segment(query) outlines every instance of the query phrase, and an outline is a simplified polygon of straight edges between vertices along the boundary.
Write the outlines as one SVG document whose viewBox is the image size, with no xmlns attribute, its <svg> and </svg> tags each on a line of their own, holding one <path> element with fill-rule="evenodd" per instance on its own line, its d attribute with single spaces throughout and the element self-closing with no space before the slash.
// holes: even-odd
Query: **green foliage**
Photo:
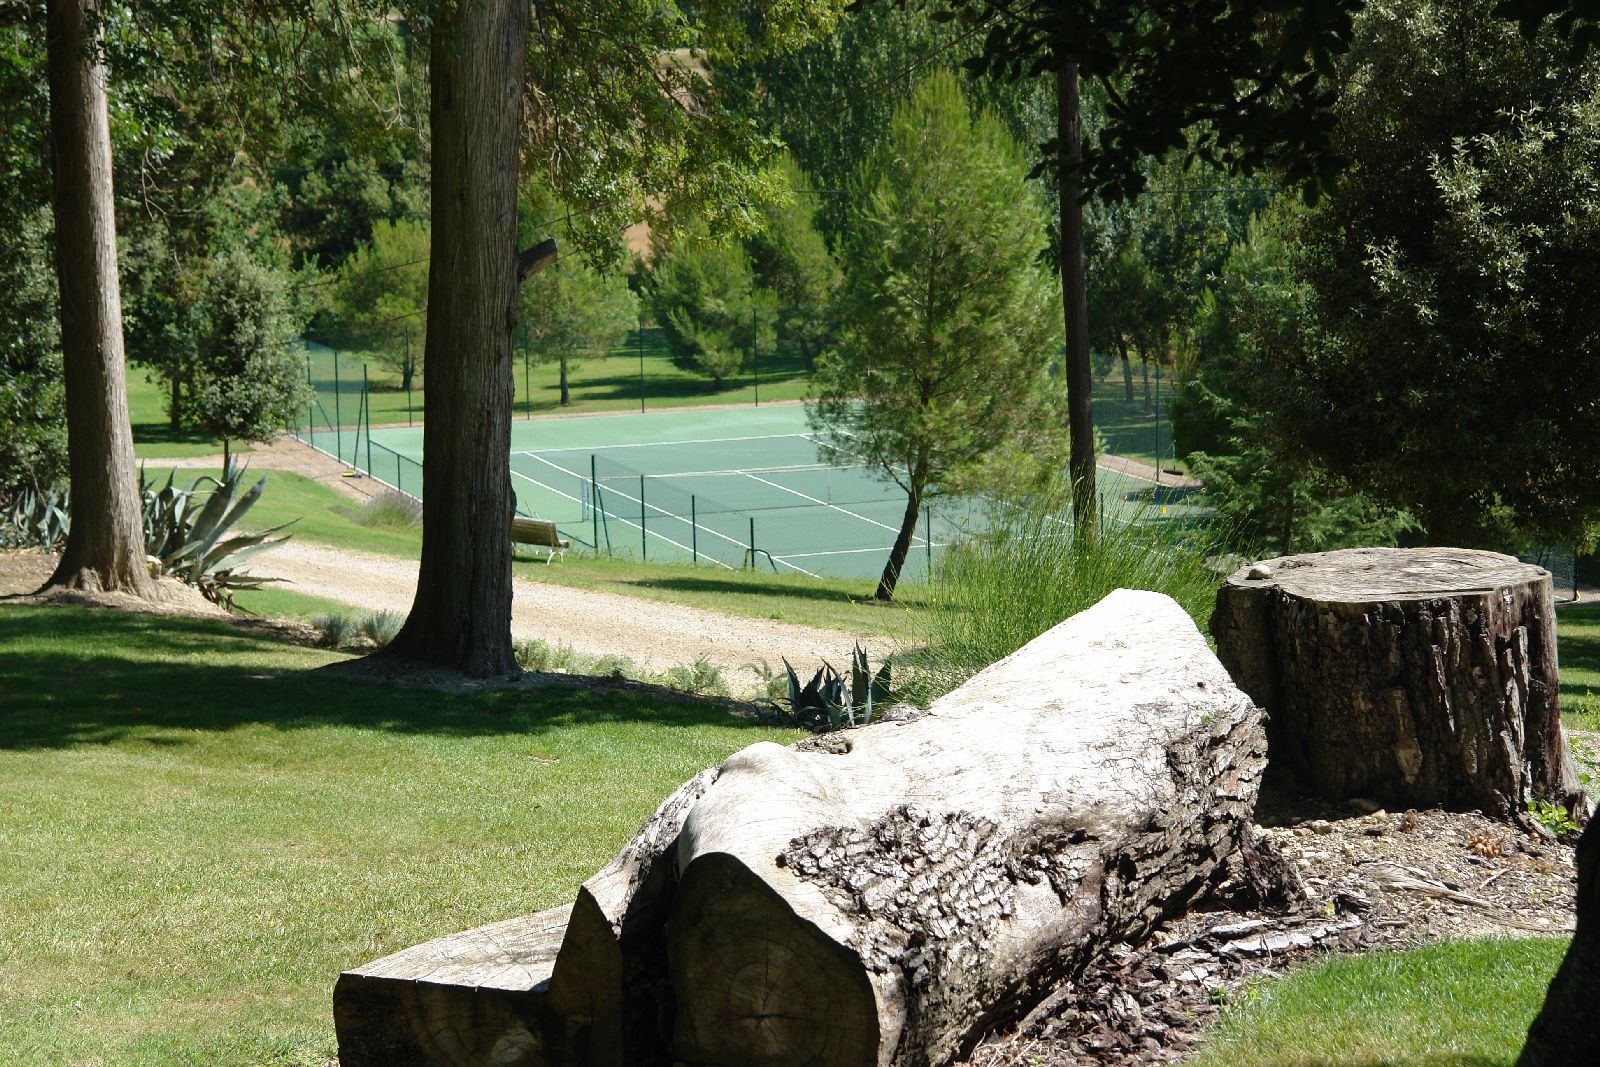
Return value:
<svg viewBox="0 0 1600 1067">
<path fill-rule="evenodd" d="M 309 388 L 303 379 L 303 365 L 290 344 L 303 325 L 297 318 L 283 274 L 250 258 L 246 253 L 234 249 L 211 260 L 206 273 L 201 298 L 194 381 L 194 413 L 197 424 L 226 443 L 234 439 L 262 443 L 270 440 L 307 404 Z"/>
<path fill-rule="evenodd" d="M 389 644 L 403 627 L 406 617 L 405 613 L 386 610 L 364 613 L 357 624 L 360 633 L 368 639 L 374 647 L 381 648 Z"/>
<path fill-rule="evenodd" d="M 540 362 L 559 362 L 562 406 L 570 403 L 567 373 L 582 358 L 606 354 L 622 342 L 630 331 L 638 326 L 638 301 L 623 273 L 599 271 L 581 256 L 567 255 L 529 279 L 522 287 L 518 306 L 527 342 Z"/>
<path fill-rule="evenodd" d="M 1571 813 L 1561 804 L 1549 801 L 1536 800 L 1529 803 L 1528 811 L 1529 817 L 1559 838 L 1569 840 L 1573 839 L 1582 831 L 1582 827 L 1572 817 Z"/>
<path fill-rule="evenodd" d="M 814 184 L 787 155 L 780 164 L 788 197 L 765 208 L 762 229 L 747 242 L 757 282 L 775 294 L 779 329 L 784 339 L 797 346 L 808 368 L 828 345 L 836 329 L 834 301 L 842 279 L 840 270 L 815 224 L 822 198 L 810 190 Z"/>
<path fill-rule="evenodd" d="M 351 645 L 358 631 L 357 621 L 350 614 L 340 611 L 313 614 L 308 622 L 320 634 L 320 643 L 327 648 L 344 649 Z"/>
<path fill-rule="evenodd" d="M 1047 367 L 1061 340 L 1060 287 L 1038 259 L 1045 241 L 1045 212 L 1026 184 L 1021 150 L 992 113 L 972 115 L 953 75 L 939 73 L 927 77 L 893 119 L 891 138 L 857 179 L 852 237 L 845 256 L 846 277 L 841 300 L 844 329 L 837 347 L 818 361 L 810 417 L 827 450 L 867 464 L 907 490 L 913 510 L 922 493 L 963 468 L 977 464 L 996 447 L 1042 429 L 1032 418 L 1049 386 Z M 879 595 L 891 595 L 901 561 L 890 554 Z"/>
<path fill-rule="evenodd" d="M 1600 525 L 1600 332 L 1595 331 L 1588 265 L 1600 236 L 1600 60 L 1572 61 L 1566 45 L 1547 32 L 1527 40 L 1493 14 L 1493 0 L 1396 0 L 1370 6 L 1339 76 L 1337 148 L 1352 161 L 1336 195 L 1293 230 L 1292 277 L 1306 292 L 1315 330 L 1270 356 L 1271 377 L 1252 400 L 1253 411 L 1269 412 L 1282 449 L 1308 455 L 1351 484 L 1413 512 L 1433 542 L 1504 547 L 1529 539 L 1568 544 L 1590 540 Z"/>
<path fill-rule="evenodd" d="M 402 375 L 402 388 L 411 389 L 413 378 L 423 367 L 425 316 L 427 307 L 430 236 L 426 224 L 404 220 L 382 221 L 373 226 L 371 241 L 360 245 L 341 265 L 334 288 L 332 328 L 323 334 L 333 344 L 366 352 L 382 365 Z"/>
<path fill-rule="evenodd" d="M 21 215 L 12 228 L 0 215 L 0 499 L 23 485 L 40 492 L 66 476 L 66 445 L 63 372 L 59 343 L 56 281 L 52 267 L 50 214 L 43 208 Z"/>
<path fill-rule="evenodd" d="M 1291 269 L 1293 217 L 1279 210 L 1251 223 L 1246 239 L 1233 246 L 1214 285 L 1199 302 L 1196 329 L 1199 351 L 1196 371 L 1178 387 L 1172 411 L 1176 447 L 1205 486 L 1233 548 L 1250 555 L 1283 554 L 1367 545 L 1393 545 L 1401 534 L 1417 527 L 1410 514 L 1356 490 L 1312 456 L 1282 447 L 1278 420 L 1260 409 L 1283 385 L 1282 367 L 1294 354 L 1316 345 L 1316 328 L 1307 309 L 1310 294 Z"/>
<path fill-rule="evenodd" d="M 777 721 L 817 733 L 871 724 L 876 713 L 891 700 L 891 663 L 886 661 L 873 673 L 866 651 L 858 643 L 852 650 L 850 675 L 848 679 L 825 660 L 807 684 L 802 685 L 792 665 L 785 659 L 786 678 L 776 678 L 768 668 L 766 682 L 767 694 L 755 702 Z M 786 682 L 786 686 L 774 685 L 774 681 Z"/>
<path fill-rule="evenodd" d="M 37 490 L 30 486 L 24 486 L 16 492 L 9 505 L 0 510 L 0 548 L 22 547 L 53 548 L 64 542 L 70 529 L 69 501 L 66 493 L 53 489 Z"/>
<path fill-rule="evenodd" d="M 730 695 L 729 688 L 720 668 L 701 655 L 692 664 L 669 667 L 660 677 L 659 682 L 668 688 L 695 695 L 725 697 Z"/>
<path fill-rule="evenodd" d="M 1068 617 L 1088 608 L 1117 588 L 1153 590 L 1173 597 L 1203 629 L 1212 609 L 1219 577 L 1206 563 L 1216 549 L 1214 534 L 1158 522 L 1111 523 L 1093 540 L 1074 537 L 1069 489 L 1062 486 L 1021 503 L 997 505 L 985 533 L 947 551 L 929 591 L 927 607 L 918 615 L 926 645 L 906 686 L 909 695 L 923 701 L 948 691 Z"/>
<path fill-rule="evenodd" d="M 417 498 L 391 489 L 371 498 L 364 503 L 354 517 L 356 522 L 363 526 L 371 528 L 407 529 L 421 527 L 422 504 Z"/>
<path fill-rule="evenodd" d="M 669 245 L 657 242 L 654 269 L 648 281 L 649 297 L 676 364 L 709 375 L 717 389 L 749 365 L 753 344 L 771 352 L 775 342 L 776 301 L 771 291 L 757 288 L 749 257 L 739 243 L 730 239 L 713 239 L 696 229 Z"/>
<path fill-rule="evenodd" d="M 209 600 L 232 607 L 234 593 L 255 588 L 275 579 L 250 575 L 241 567 L 248 559 L 281 543 L 288 538 L 271 536 L 290 524 L 284 523 L 254 534 L 235 534 L 234 528 L 265 492 L 266 476 L 241 493 L 247 468 L 231 465 L 220 479 L 202 475 L 184 489 L 175 485 L 175 472 L 169 473 L 166 483 L 159 488 L 146 482 L 141 470 L 140 485 L 147 554 L 157 562 L 162 572 L 194 586 Z"/>
</svg>

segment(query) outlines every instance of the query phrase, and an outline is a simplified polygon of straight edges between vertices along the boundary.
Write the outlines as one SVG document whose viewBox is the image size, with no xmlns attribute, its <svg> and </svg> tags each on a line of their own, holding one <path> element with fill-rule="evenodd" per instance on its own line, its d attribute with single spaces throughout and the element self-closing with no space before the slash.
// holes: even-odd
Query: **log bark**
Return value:
<svg viewBox="0 0 1600 1067">
<path fill-rule="evenodd" d="M 46 17 L 54 185 L 54 208 L 69 455 L 71 526 L 61 559 L 47 586 L 156 595 L 156 585 L 148 570 L 126 392 L 105 71 L 101 58 L 100 7 L 97 0 L 51 0 Z"/>
<path fill-rule="evenodd" d="M 757 743 L 680 787 L 613 863 L 583 885 L 549 976 L 523 990 L 516 1034 L 501 1011 L 484 1024 L 499 1036 L 462 1038 L 460 1021 L 484 1016 L 476 986 L 456 989 L 460 1007 L 419 1006 L 412 970 L 381 962 L 342 977 L 338 995 L 366 997 L 336 1014 L 343 1065 L 484 1062 L 592 1067 L 842 1065 L 933 1067 L 965 1054 L 990 1029 L 1021 1016 L 1113 943 L 1141 939 L 1162 917 L 1181 911 L 1217 876 L 1247 827 L 1266 750 L 1260 711 L 1237 689 L 1182 609 L 1160 594 L 1120 591 L 991 667 L 917 717 L 811 739 L 790 748 Z M 354 1014 L 366 1020 L 363 1032 L 437 1032 L 426 1049 L 498 1049 L 494 1060 L 365 1056 L 345 1032 Z"/>
<path fill-rule="evenodd" d="M 1269 780 L 1338 800 L 1364 796 L 1395 807 L 1441 806 L 1521 819 L 1534 799 L 1560 803 L 1581 820 L 1588 817 L 1581 786 L 1560 723 L 1555 622 L 1549 572 L 1497 553 L 1443 548 L 1361 549 L 1283 557 L 1240 569 L 1220 589 L 1211 625 L 1219 656 L 1241 688 L 1268 712 Z"/>
<path fill-rule="evenodd" d="M 519 269 L 532 269 L 515 249 L 520 117 L 529 5 L 511 0 L 478 0 L 441 6 L 431 38 L 432 226 L 425 367 L 424 477 L 427 487 L 418 585 L 412 611 L 386 653 L 484 677 L 515 670 L 510 629 L 512 591 L 510 525 L 515 506 L 507 463 L 513 393 L 512 347 Z"/>
</svg>

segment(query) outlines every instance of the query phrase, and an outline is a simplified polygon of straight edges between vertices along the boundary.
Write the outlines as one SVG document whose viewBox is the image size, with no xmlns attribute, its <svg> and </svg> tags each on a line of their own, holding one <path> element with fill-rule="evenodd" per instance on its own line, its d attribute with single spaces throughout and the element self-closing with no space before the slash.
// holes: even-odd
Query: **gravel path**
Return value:
<svg viewBox="0 0 1600 1067">
<path fill-rule="evenodd" d="M 859 639 L 879 659 L 891 649 L 887 639 L 712 612 L 697 608 L 517 578 L 514 582 L 512 632 L 516 638 L 540 638 L 590 656 L 618 653 L 655 672 L 704 657 L 723 668 L 736 694 L 757 688 L 759 674 L 744 666 L 762 658 L 781 671 L 780 657 L 786 657 L 798 669 L 813 670 L 824 657 L 838 666 L 846 665 L 852 643 Z M 292 581 L 294 589 L 369 610 L 409 611 L 415 591 L 418 563 L 294 540 L 254 560 L 252 572 Z"/>
</svg>

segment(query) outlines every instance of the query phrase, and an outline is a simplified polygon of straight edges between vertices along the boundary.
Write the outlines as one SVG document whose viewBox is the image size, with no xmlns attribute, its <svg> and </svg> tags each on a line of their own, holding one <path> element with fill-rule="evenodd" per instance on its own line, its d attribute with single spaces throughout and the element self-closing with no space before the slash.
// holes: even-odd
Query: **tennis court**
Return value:
<svg viewBox="0 0 1600 1067">
<path fill-rule="evenodd" d="M 881 572 L 905 512 L 905 491 L 846 452 L 823 462 L 801 405 L 777 405 L 759 408 L 718 408 L 525 420 L 513 423 L 510 467 L 520 513 L 553 520 L 575 546 L 640 559 L 870 580 Z M 924 581 L 944 550 L 981 528 L 986 507 L 977 499 L 941 497 L 929 501 L 921 511 L 901 580 Z M 419 427 L 371 429 L 372 474 L 419 496 L 422 431 Z M 1150 486 L 1126 475 L 1100 470 L 1101 494 L 1112 517 L 1142 508 Z"/>
</svg>

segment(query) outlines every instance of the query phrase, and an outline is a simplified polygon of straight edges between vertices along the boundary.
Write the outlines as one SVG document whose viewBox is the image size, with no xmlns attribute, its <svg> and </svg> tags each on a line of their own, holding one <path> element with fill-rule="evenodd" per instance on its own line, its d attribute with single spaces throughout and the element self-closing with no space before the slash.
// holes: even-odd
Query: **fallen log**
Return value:
<svg viewBox="0 0 1600 1067">
<path fill-rule="evenodd" d="M 1269 778 L 1337 800 L 1368 797 L 1391 807 L 1476 809 L 1501 818 L 1524 818 L 1533 800 L 1559 803 L 1581 820 L 1588 816 L 1581 783 L 1560 726 L 1554 607 L 1549 572 L 1498 553 L 1447 548 L 1355 549 L 1270 559 L 1238 570 L 1221 587 L 1210 625 L 1219 656 L 1241 688 L 1268 712 Z"/>
<path fill-rule="evenodd" d="M 757 743 L 685 785 L 608 868 L 584 885 L 521 1046 L 501 1045 L 493 1062 L 523 1064 L 918 1067 L 949 1063 L 999 1024 L 1018 1018 L 1113 943 L 1139 939 L 1161 918 L 1184 910 L 1234 850 L 1253 806 L 1265 749 L 1260 713 L 1234 685 L 1182 609 L 1159 594 L 1118 591 L 934 703 L 924 716 L 816 738 L 790 748 Z M 341 1027 L 341 1062 L 350 1067 L 381 1061 L 348 1056 Z"/>
</svg>

